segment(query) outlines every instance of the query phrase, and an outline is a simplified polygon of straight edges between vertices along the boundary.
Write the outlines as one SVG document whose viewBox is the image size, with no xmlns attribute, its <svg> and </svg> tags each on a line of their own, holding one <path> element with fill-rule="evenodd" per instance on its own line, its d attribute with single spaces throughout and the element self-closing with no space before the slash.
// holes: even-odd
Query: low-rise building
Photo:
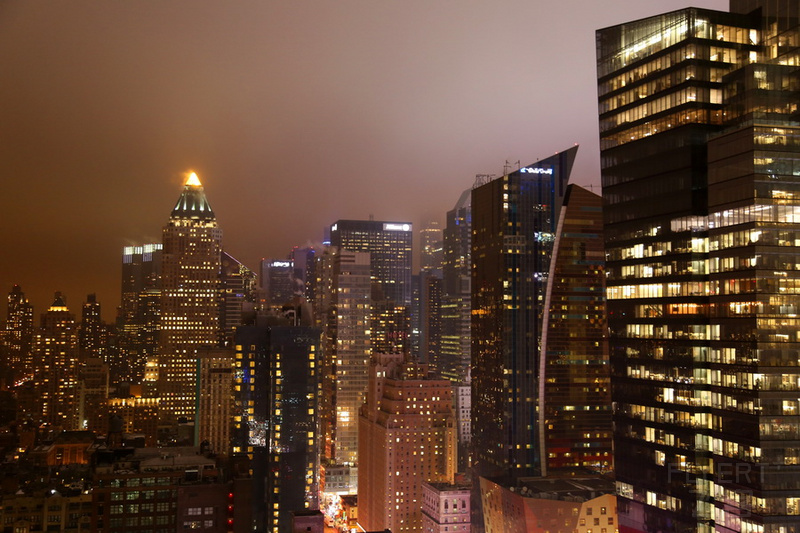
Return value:
<svg viewBox="0 0 800 533">
<path fill-rule="evenodd" d="M 486 478 L 480 478 L 485 531 L 491 533 L 618 533 L 617 507 L 613 481 L 599 477 L 579 478 L 522 478 L 515 487 L 505 487 Z"/>
<path fill-rule="evenodd" d="M 422 488 L 423 492 L 422 509 L 422 533 L 470 533 L 471 527 L 471 516 L 470 497 L 471 485 L 467 484 L 433 483 L 423 483 Z"/>
</svg>

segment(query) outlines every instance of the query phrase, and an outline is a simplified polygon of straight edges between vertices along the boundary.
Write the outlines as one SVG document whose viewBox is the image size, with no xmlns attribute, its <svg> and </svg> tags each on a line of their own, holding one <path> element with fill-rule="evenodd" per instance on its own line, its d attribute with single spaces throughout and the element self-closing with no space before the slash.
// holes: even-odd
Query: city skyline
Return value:
<svg viewBox="0 0 800 533">
<path fill-rule="evenodd" d="M 0 263 L 0 285 L 6 290 L 19 283 L 40 315 L 60 290 L 74 309 L 95 292 L 109 321 L 120 299 L 119 256 L 124 246 L 156 242 L 163 217 L 189 170 L 198 171 L 226 231 L 226 250 L 253 269 L 261 257 L 281 257 L 296 245 L 320 242 L 323 228 L 337 219 L 407 219 L 421 229 L 430 221 L 442 222 L 456 195 L 472 185 L 476 173 L 502 174 L 504 162 L 539 160 L 576 143 L 583 146 L 575 168 L 576 184 L 599 183 L 599 159 L 594 88 L 594 29 L 689 5 L 726 10 L 726 0 L 647 2 L 631 1 L 583 6 L 580 21 L 573 16 L 577 3 L 565 2 L 545 11 L 523 2 L 458 4 L 458 8 L 421 2 L 402 4 L 358 2 L 275 6 L 244 4 L 223 9 L 210 2 L 157 4 L 78 2 L 68 6 L 7 1 L 0 10 L 0 64 L 8 75 L 0 96 L 8 115 L 0 132 L 0 151 L 4 160 L 2 212 L 15 229 L 0 236 L 7 258 Z"/>
</svg>

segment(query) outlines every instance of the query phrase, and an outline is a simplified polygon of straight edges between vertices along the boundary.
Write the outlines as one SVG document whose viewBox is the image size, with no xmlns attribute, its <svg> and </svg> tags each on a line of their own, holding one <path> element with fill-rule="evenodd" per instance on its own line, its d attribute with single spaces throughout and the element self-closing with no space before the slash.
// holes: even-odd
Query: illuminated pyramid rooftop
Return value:
<svg viewBox="0 0 800 533">
<path fill-rule="evenodd" d="M 203 187 L 195 172 L 191 172 L 185 183 L 183 191 L 171 214 L 170 219 L 177 219 L 215 220 L 215 215 L 212 210 L 205 195 Z"/>
</svg>

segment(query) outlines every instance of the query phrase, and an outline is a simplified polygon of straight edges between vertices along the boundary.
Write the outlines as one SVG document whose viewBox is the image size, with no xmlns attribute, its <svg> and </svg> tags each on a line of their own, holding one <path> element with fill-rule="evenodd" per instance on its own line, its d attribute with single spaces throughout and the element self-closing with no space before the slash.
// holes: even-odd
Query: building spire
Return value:
<svg viewBox="0 0 800 533">
<path fill-rule="evenodd" d="M 185 185 L 187 186 L 202 187 L 202 185 L 196 173 L 192 171 L 189 175 L 186 181 Z"/>
</svg>

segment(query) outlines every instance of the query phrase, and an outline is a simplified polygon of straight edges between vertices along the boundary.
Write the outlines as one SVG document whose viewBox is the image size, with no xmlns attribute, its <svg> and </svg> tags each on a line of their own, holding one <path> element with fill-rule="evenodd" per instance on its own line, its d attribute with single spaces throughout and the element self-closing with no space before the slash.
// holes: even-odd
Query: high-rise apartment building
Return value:
<svg viewBox="0 0 800 533">
<path fill-rule="evenodd" d="M 356 252 L 331 247 L 322 252 L 318 268 L 317 301 L 315 306 L 317 323 L 323 330 L 322 386 L 323 390 L 320 408 L 320 425 L 323 441 L 323 455 L 326 469 L 325 490 L 347 494 L 355 492 L 357 483 L 358 443 L 358 413 L 364 401 L 367 387 L 371 348 L 370 333 L 372 315 L 370 301 L 371 288 L 370 273 L 370 253 Z M 338 472 L 351 479 L 346 483 L 337 483 L 335 490 L 329 482 L 328 472 Z M 333 468 L 335 464 L 346 468 Z"/>
<path fill-rule="evenodd" d="M 8 370 L 12 379 L 18 382 L 30 378 L 33 370 L 32 349 L 34 330 L 33 308 L 19 285 L 14 285 L 8 294 L 7 305 L 7 314 L 4 341 L 6 349 Z"/>
<path fill-rule="evenodd" d="M 798 116 L 800 8 L 796 2 L 732 0 L 730 13 L 689 8 L 601 30 L 597 36 L 601 152 L 608 279 L 608 302 L 615 427 L 615 462 L 621 525 L 631 531 L 720 532 L 742 531 L 768 533 L 796 531 L 800 509 L 800 422 L 798 418 L 798 317 L 800 269 L 797 259 L 800 187 L 797 168 L 800 134 Z"/>
<path fill-rule="evenodd" d="M 103 322 L 101 314 L 101 304 L 98 302 L 95 294 L 88 294 L 86 300 L 83 304 L 81 314 L 81 321 L 78 332 L 79 340 L 79 346 L 82 357 L 86 358 L 91 357 L 99 358 L 106 362 L 109 352 L 111 333 L 108 326 Z"/>
<path fill-rule="evenodd" d="M 358 496 L 359 524 L 369 531 L 390 530 L 394 532 L 416 532 L 422 530 L 423 482 L 453 483 L 456 461 L 456 429 L 452 406 L 452 384 L 429 373 L 427 365 L 403 361 L 401 354 L 374 354 L 371 366 L 369 393 L 359 419 L 359 479 Z"/>
<path fill-rule="evenodd" d="M 196 364 L 195 351 L 199 346 L 217 345 L 219 326 L 218 296 L 222 231 L 218 226 L 215 215 L 206 198 L 203 186 L 193 172 L 188 179 L 163 231 L 161 311 L 161 326 L 158 359 L 158 389 L 162 409 L 161 418 L 166 421 L 174 421 L 180 417 L 195 418 Z"/>
<path fill-rule="evenodd" d="M 374 282 L 379 286 L 383 296 L 398 305 L 409 306 L 411 301 L 412 241 L 412 223 L 366 220 L 339 220 L 330 226 L 330 245 L 353 252 L 370 252 L 371 274 Z"/>
<path fill-rule="evenodd" d="M 235 337 L 236 352 L 234 374 L 235 402 L 234 425 L 234 452 L 250 456 L 253 475 L 253 525 L 256 530 L 277 533 L 289 533 L 291 529 L 291 512 L 317 510 L 319 506 L 320 456 L 320 437 L 318 430 L 321 360 L 321 330 L 311 326 L 310 305 L 300 301 L 296 308 L 271 314 L 259 314 L 256 324 L 238 328 Z"/>
<path fill-rule="evenodd" d="M 54 426 L 67 430 L 74 430 L 79 428 L 78 411 L 78 381 L 80 366 L 79 360 L 77 328 L 74 314 L 70 313 L 61 294 L 56 293 L 53 303 L 41 317 L 41 324 L 34 337 L 33 360 L 33 404 L 23 407 L 27 419 L 38 425 Z"/>
</svg>

